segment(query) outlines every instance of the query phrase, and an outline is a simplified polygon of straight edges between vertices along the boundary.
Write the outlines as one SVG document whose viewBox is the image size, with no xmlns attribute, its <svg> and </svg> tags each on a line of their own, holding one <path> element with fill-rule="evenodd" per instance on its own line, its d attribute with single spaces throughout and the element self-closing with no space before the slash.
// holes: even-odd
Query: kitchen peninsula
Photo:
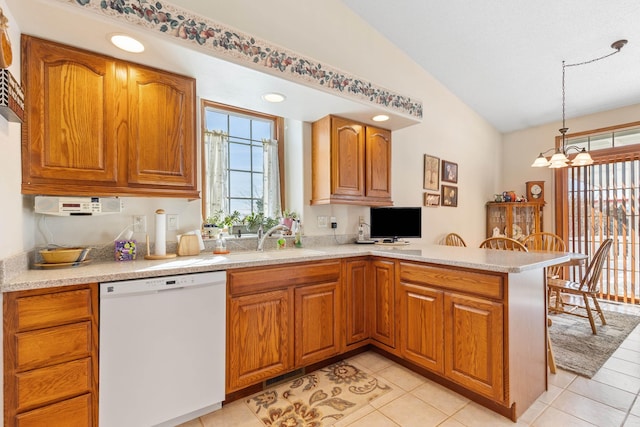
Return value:
<svg viewBox="0 0 640 427">
<path fill-rule="evenodd" d="M 377 246 L 340 245 L 336 246 L 261 252 L 239 252 L 221 256 L 209 254 L 159 261 L 99 262 L 73 269 L 29 270 L 2 285 L 2 292 L 14 294 L 88 285 L 96 293 L 97 283 L 221 270 L 227 270 L 227 352 L 226 387 L 228 400 L 262 386 L 263 381 L 354 351 L 369 347 L 515 421 L 546 389 L 546 310 L 543 268 L 569 260 L 568 254 L 526 253 L 433 245 L 411 245 L 400 248 Z M 271 322 L 260 330 L 251 328 L 259 319 Z M 5 305 L 5 325 L 10 315 Z"/>
</svg>

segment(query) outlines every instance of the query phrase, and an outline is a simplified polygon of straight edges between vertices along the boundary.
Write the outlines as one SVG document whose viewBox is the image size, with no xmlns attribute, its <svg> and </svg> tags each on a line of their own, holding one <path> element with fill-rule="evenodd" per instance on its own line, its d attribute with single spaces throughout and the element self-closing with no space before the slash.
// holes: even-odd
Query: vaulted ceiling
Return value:
<svg viewBox="0 0 640 427">
<path fill-rule="evenodd" d="M 596 63 L 566 69 L 566 115 L 570 118 L 640 103 L 640 0 L 537 0 L 486 0 L 480 1 L 458 0 L 439 1 L 435 0 L 341 0 L 499 130 L 506 132 L 561 120 L 562 114 L 562 62 L 578 63 L 614 52 L 609 45 L 622 38 L 629 42 L 618 54 Z"/>
</svg>

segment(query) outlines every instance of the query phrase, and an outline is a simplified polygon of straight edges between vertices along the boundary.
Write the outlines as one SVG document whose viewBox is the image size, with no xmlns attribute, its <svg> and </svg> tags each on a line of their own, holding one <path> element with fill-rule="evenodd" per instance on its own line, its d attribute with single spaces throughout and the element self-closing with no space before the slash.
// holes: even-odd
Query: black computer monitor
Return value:
<svg viewBox="0 0 640 427">
<path fill-rule="evenodd" d="M 422 220 L 421 207 L 370 207 L 370 236 L 374 239 L 393 239 L 394 241 L 404 238 L 421 238 L 421 226 Z"/>
</svg>

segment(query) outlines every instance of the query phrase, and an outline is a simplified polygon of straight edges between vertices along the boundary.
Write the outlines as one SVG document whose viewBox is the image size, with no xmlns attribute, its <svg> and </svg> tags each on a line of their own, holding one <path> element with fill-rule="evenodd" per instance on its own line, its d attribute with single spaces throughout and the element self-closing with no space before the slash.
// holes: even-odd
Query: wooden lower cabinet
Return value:
<svg viewBox="0 0 640 427">
<path fill-rule="evenodd" d="M 26 291 L 4 293 L 4 381 L 5 387 L 4 426 L 98 426 L 98 284 L 90 284 Z"/>
<path fill-rule="evenodd" d="M 504 385 L 505 378 L 504 363 L 503 334 L 503 304 L 485 299 L 456 293 L 448 293 L 444 293 L 444 310 L 445 376 L 469 389 L 501 402 L 505 400 Z"/>
<path fill-rule="evenodd" d="M 229 298 L 229 302 L 228 345 L 228 370 L 227 381 L 229 390 L 236 390 L 287 371 L 292 366 L 291 351 L 290 293 L 287 289 Z"/>
<path fill-rule="evenodd" d="M 403 357 L 448 379 L 461 385 L 467 389 L 501 403 L 505 402 L 504 325 L 502 281 L 500 277 L 410 263 L 400 263 L 399 302 L 401 316 L 399 325 L 400 331 L 401 353 Z M 461 293 L 466 289 L 468 293 Z"/>
<path fill-rule="evenodd" d="M 289 264 L 282 266 L 239 269 L 228 271 L 227 334 L 227 394 L 306 365 L 337 355 L 342 351 L 342 304 L 341 261 L 320 261 L 308 263 Z"/>
<path fill-rule="evenodd" d="M 345 338 L 347 347 L 362 342 L 370 337 L 369 311 L 366 305 L 370 295 L 370 290 L 368 285 L 370 276 L 369 271 L 370 261 L 367 259 L 345 260 L 344 278 L 345 296 L 346 294 L 345 315 L 346 333 Z"/>
<path fill-rule="evenodd" d="M 339 282 L 305 286 L 295 289 L 295 366 L 302 366 L 323 360 L 340 353 L 341 348 L 340 337 L 341 339 L 340 329 L 342 325 L 340 289 Z"/>
<path fill-rule="evenodd" d="M 400 318 L 399 322 L 400 350 L 402 357 L 430 370 L 439 373 L 444 373 L 444 338 L 443 305 L 444 295 L 443 290 L 402 282 L 398 285 Z"/>
<path fill-rule="evenodd" d="M 370 343 L 390 356 L 398 358 L 408 366 L 461 393 L 479 403 L 515 421 L 543 393 L 546 382 L 545 335 L 546 322 L 544 277 L 542 269 L 510 273 L 465 269 L 413 261 L 396 260 L 373 256 L 361 257 L 340 260 L 290 264 L 277 267 L 240 269 L 229 271 L 227 394 L 232 393 L 270 378 L 328 359 Z"/>
<path fill-rule="evenodd" d="M 371 263 L 371 272 L 370 276 L 372 290 L 371 313 L 371 338 L 391 348 L 395 348 L 395 262 L 388 260 L 373 260 Z"/>
</svg>

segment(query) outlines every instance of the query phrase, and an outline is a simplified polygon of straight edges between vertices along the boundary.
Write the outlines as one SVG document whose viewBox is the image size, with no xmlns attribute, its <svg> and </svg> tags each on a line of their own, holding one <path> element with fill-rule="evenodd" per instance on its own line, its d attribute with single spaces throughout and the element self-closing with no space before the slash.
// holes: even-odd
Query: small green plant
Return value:
<svg viewBox="0 0 640 427">
<path fill-rule="evenodd" d="M 254 212 L 245 216 L 242 221 L 246 227 L 249 232 L 256 232 L 259 228 L 261 224 L 265 231 L 279 223 L 279 219 L 264 216 L 263 212 Z"/>
<path fill-rule="evenodd" d="M 238 224 L 242 222 L 240 218 L 240 214 L 237 210 L 226 216 L 224 210 L 218 210 L 211 216 L 207 218 L 206 222 L 210 224 L 214 224 L 217 228 L 231 228 L 234 224 Z"/>
<path fill-rule="evenodd" d="M 293 210 L 289 210 L 285 209 L 283 212 L 283 218 L 289 218 L 293 220 L 295 220 L 299 219 L 299 215 L 297 212 Z"/>
<path fill-rule="evenodd" d="M 259 227 L 265 220 L 264 216 L 262 212 L 253 212 L 245 216 L 242 221 L 245 225 L 248 231 L 253 232 L 257 231 Z"/>
</svg>

